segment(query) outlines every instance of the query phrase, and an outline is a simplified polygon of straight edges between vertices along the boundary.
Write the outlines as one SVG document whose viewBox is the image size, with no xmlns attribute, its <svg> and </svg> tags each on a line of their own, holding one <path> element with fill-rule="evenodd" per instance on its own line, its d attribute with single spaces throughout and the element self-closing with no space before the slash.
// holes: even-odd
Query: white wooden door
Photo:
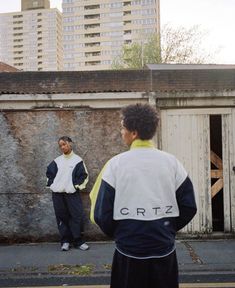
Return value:
<svg viewBox="0 0 235 288">
<path fill-rule="evenodd" d="M 230 198 L 231 204 L 230 202 L 231 212 L 231 228 L 232 232 L 235 232 L 235 109 L 232 109 L 232 113 L 230 117 L 229 118 L 229 128 L 230 126 L 229 133 L 229 143 L 230 151 L 229 155 L 230 155 L 229 160 L 229 164 L 230 170 L 229 168 L 230 178 L 230 183 L 229 181 L 230 187 Z"/>
<path fill-rule="evenodd" d="M 230 171 L 231 163 L 229 163 L 231 156 L 229 151 L 231 146 L 229 132 L 234 121 L 235 115 L 231 113 L 231 109 L 225 109 L 219 108 L 217 109 L 186 109 L 182 110 L 178 109 L 161 111 L 161 148 L 175 155 L 183 164 L 188 172 L 191 179 L 194 185 L 197 204 L 198 208 L 198 212 L 193 221 L 188 226 L 183 229 L 183 232 L 194 233 L 208 233 L 212 232 L 212 211 L 211 190 L 210 157 L 210 115 L 215 114 L 221 115 L 222 123 L 223 168 L 223 175 L 224 185 L 223 189 L 224 197 L 224 231 L 230 231 L 231 227 L 231 218 L 235 216 L 231 214 L 230 203 L 231 190 L 230 183 L 231 173 Z M 233 202 L 235 205 L 235 198 Z M 232 119 L 232 114 L 234 119 Z"/>
</svg>

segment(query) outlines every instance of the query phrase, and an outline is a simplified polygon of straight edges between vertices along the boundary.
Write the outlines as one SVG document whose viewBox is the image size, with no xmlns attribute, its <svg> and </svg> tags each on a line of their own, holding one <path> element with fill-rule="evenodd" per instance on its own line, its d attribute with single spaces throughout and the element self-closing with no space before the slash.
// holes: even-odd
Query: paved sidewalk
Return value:
<svg viewBox="0 0 235 288">
<path fill-rule="evenodd" d="M 5 272 L 16 272 L 24 268 L 25 272 L 47 272 L 49 266 L 57 265 L 61 264 L 66 265 L 93 265 L 96 272 L 110 270 L 110 267 L 115 246 L 113 242 L 89 242 L 90 248 L 88 251 L 82 251 L 78 249 L 72 249 L 67 252 L 62 252 L 58 243 L 21 244 L 17 245 L 0 245 L 0 273 Z M 194 271 L 198 270 L 207 271 L 235 271 L 235 240 L 228 239 L 230 240 L 210 240 L 204 241 L 180 240 L 176 241 L 177 252 L 180 271 Z"/>
<path fill-rule="evenodd" d="M 39 277 L 43 275 L 63 275 L 77 277 L 100 276 L 109 278 L 113 252 L 115 247 L 113 242 L 91 242 L 89 251 L 83 251 L 76 249 L 72 249 L 67 252 L 60 251 L 60 245 L 56 243 L 24 244 L 16 245 L 0 245 L 0 279 L 7 278 L 22 277 L 22 275 L 29 277 Z M 176 243 L 180 275 L 205 274 L 218 275 L 222 273 L 227 273 L 231 274 L 235 281 L 235 239 L 223 240 L 178 240 Z"/>
</svg>

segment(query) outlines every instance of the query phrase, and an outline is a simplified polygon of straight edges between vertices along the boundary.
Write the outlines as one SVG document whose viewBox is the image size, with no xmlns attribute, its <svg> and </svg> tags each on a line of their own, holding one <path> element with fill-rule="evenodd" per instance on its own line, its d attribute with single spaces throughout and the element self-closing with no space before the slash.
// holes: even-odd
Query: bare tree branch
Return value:
<svg viewBox="0 0 235 288">
<path fill-rule="evenodd" d="M 200 26 L 193 26 L 189 28 L 180 27 L 174 28 L 166 24 L 161 31 L 161 39 L 157 33 L 151 35 L 146 39 L 142 41 L 133 43 L 129 45 L 124 45 L 120 55 L 113 60 L 112 67 L 114 69 L 140 69 L 146 64 L 169 63 L 193 64 L 210 63 L 212 62 L 212 58 L 210 54 L 205 51 L 202 47 L 203 40 L 206 34 L 206 33 L 201 30 Z"/>
</svg>

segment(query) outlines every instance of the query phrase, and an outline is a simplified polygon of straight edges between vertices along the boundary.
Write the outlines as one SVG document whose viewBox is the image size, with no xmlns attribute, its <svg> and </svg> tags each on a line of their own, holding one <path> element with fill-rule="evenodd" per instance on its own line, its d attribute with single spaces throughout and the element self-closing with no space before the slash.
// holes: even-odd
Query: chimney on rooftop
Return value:
<svg viewBox="0 0 235 288">
<path fill-rule="evenodd" d="M 38 9 L 49 9 L 50 7 L 50 0 L 21 0 L 21 11 L 24 11 Z"/>
</svg>

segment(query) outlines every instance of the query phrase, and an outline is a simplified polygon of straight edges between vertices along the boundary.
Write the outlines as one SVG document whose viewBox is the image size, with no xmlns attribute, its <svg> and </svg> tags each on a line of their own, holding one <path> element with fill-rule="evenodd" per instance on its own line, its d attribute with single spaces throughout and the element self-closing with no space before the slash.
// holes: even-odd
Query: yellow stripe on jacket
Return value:
<svg viewBox="0 0 235 288">
<path fill-rule="evenodd" d="M 104 171 L 106 166 L 108 162 L 104 165 L 104 166 L 99 174 L 93 187 L 89 195 L 91 202 L 90 219 L 92 223 L 96 224 L 95 221 L 94 217 L 94 213 L 96 201 L 101 184 L 102 180 L 103 171 Z"/>
</svg>

